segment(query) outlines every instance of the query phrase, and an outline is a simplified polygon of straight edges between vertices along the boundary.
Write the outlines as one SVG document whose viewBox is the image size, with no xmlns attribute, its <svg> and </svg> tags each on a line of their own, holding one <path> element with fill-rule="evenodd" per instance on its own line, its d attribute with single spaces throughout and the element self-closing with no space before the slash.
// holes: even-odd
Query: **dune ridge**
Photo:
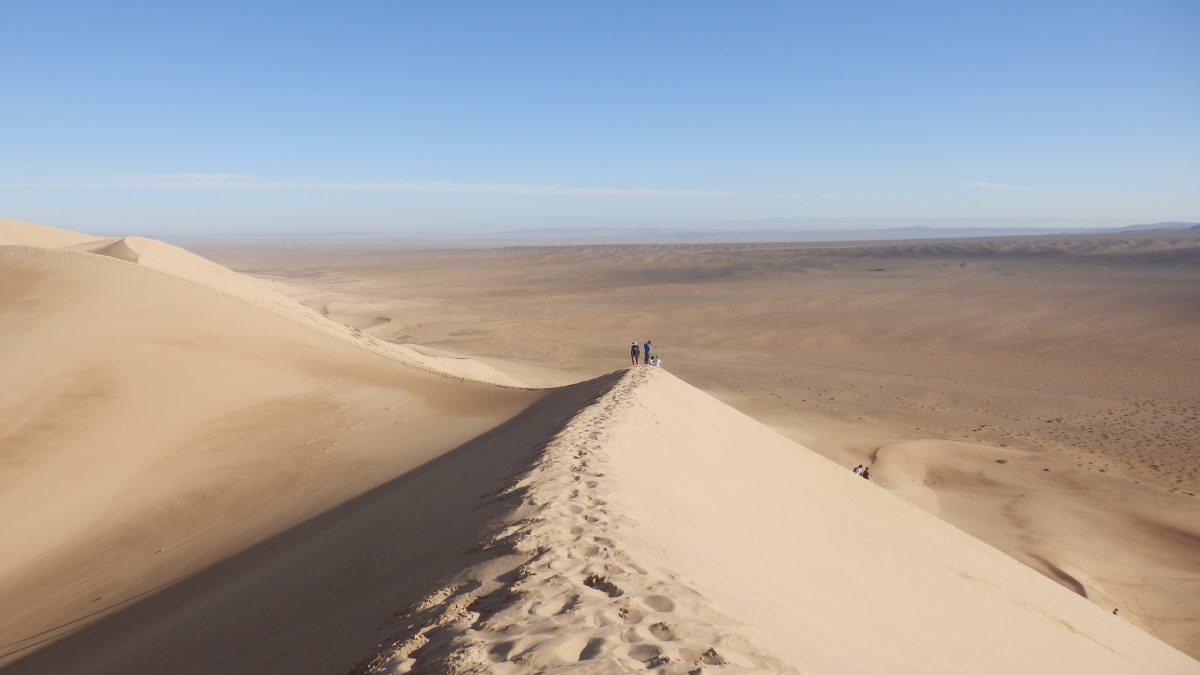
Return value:
<svg viewBox="0 0 1200 675">
<path fill-rule="evenodd" d="M 531 469 L 490 499 L 520 501 L 481 546 L 496 557 L 463 573 L 397 615 L 398 632 L 352 673 L 365 673 L 693 672 L 886 672 L 893 673 L 1126 672 L 1196 673 L 1199 663 L 970 536 L 862 480 L 663 371 L 638 366 L 563 428 Z"/>
<path fill-rule="evenodd" d="M 473 575 L 437 589 L 400 615 L 401 634 L 353 671 L 355 675 L 382 673 L 555 672 L 560 669 L 584 673 L 638 672 L 650 668 L 662 673 L 689 672 L 704 666 L 727 666 L 738 672 L 794 673 L 796 669 L 759 649 L 738 633 L 738 622 L 726 616 L 672 572 L 646 557 L 635 532 L 636 524 L 622 514 L 605 484 L 609 427 L 625 408 L 638 404 L 633 390 L 651 375 L 645 371 L 632 371 L 579 413 L 545 446 L 532 469 L 490 500 L 519 502 L 511 519 L 501 523 L 479 547 L 493 554 L 503 570 L 503 557 L 516 557 L 521 564 L 498 574 L 493 565 L 481 565 Z"/>
<path fill-rule="evenodd" d="M 89 235 L 60 228 L 14 220 L 0 219 L 0 246 L 11 245 L 31 246 L 45 248 L 55 248 L 79 245 L 96 239 Z"/>
<path fill-rule="evenodd" d="M 195 284 L 234 300 L 246 303 L 333 338 L 411 367 L 460 379 L 509 387 L 527 387 L 526 383 L 477 360 L 459 355 L 449 356 L 423 353 L 407 345 L 394 344 L 364 333 L 355 327 L 335 322 L 271 288 L 270 284 L 238 273 L 184 249 L 158 240 L 135 236 L 94 238 L 90 235 L 18 221 L 0 221 L 0 246 L 27 246 L 37 250 L 53 250 L 64 255 L 75 253 L 91 254 L 131 264 Z"/>
</svg>

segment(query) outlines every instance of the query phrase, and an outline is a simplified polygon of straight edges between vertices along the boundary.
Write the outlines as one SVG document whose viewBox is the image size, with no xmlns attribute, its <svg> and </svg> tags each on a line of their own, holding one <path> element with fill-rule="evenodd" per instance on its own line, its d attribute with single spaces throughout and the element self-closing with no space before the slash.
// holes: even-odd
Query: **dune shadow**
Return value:
<svg viewBox="0 0 1200 675">
<path fill-rule="evenodd" d="M 1084 598 L 1088 598 L 1088 592 L 1083 583 L 1054 563 L 1039 555 L 1032 553 L 1025 553 L 1028 557 L 1034 560 L 1036 564 L 1030 565 L 1036 570 L 1059 584 Z"/>
<path fill-rule="evenodd" d="M 168 672 L 177 673 L 343 673 L 368 656 L 387 635 L 391 618 L 446 580 L 490 555 L 477 546 L 494 523 L 520 504 L 518 500 L 496 498 L 515 478 L 529 469 L 547 443 L 578 413 L 610 389 L 624 374 L 617 372 L 550 391 L 517 416 L 432 461 L 170 585 L 149 591 L 102 617 L 74 619 L 83 626 L 45 645 L 33 639 L 13 661 L 0 668 L 0 675 L 77 672 L 102 673 Z"/>
</svg>

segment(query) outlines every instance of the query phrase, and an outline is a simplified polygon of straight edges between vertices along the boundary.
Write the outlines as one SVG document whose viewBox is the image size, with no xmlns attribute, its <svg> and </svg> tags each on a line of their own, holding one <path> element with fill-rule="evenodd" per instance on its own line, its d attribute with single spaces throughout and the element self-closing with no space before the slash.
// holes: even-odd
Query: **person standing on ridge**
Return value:
<svg viewBox="0 0 1200 675">
<path fill-rule="evenodd" d="M 639 347 L 635 340 L 631 345 L 630 352 L 633 365 L 638 365 L 639 361 Z"/>
<path fill-rule="evenodd" d="M 643 356 L 645 364 L 649 365 L 651 356 L 651 341 L 647 340 L 644 345 L 643 350 Z"/>
</svg>

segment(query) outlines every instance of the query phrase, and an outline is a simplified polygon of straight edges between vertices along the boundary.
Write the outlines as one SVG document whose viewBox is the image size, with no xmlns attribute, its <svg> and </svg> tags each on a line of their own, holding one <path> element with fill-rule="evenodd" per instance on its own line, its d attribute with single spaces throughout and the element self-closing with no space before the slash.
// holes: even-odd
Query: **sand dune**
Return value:
<svg viewBox="0 0 1200 675">
<path fill-rule="evenodd" d="M 80 244 L 95 240 L 92 236 L 76 232 L 43 225 L 11 220 L 0 219 L 0 245 L 16 245 L 55 248 Z"/>
<path fill-rule="evenodd" d="M 971 673 L 1052 672 L 1197 672 L 1200 665 L 975 539 L 908 505 L 660 370 L 641 367 L 627 374 L 591 407 L 576 416 L 548 446 L 532 469 L 494 499 L 520 501 L 512 516 L 495 527 L 489 545 L 497 559 L 467 571 L 399 616 L 400 633 L 357 672 L 634 672 L 648 668 L 681 673 L 720 665 L 754 672 Z"/>
<path fill-rule="evenodd" d="M 3 673 L 128 672 L 223 673 L 345 673 L 365 657 L 394 629 L 397 612 L 426 594 L 455 570 L 494 555 L 480 548 L 490 524 L 505 512 L 504 504 L 480 498 L 502 490 L 514 474 L 535 461 L 539 450 L 578 410 L 591 404 L 612 378 L 574 386 L 545 397 L 503 424 L 437 457 L 439 447 L 392 431 L 389 450 L 403 456 L 421 452 L 429 461 L 391 469 L 392 479 L 175 583 L 116 608 L 100 620 L 81 622 L 71 634 L 1 669 Z"/>
<path fill-rule="evenodd" d="M 689 672 L 697 668 L 736 672 L 1021 672 L 1040 671 L 1200 673 L 1200 664 L 979 542 L 817 456 L 660 370 L 644 368 L 557 391 L 512 421 L 428 465 L 123 610 L 15 663 L 10 672 L 58 672 L 86 667 L 95 672 L 341 672 L 352 669 L 353 652 L 370 653 L 366 638 L 390 635 L 354 672 Z"/>
<path fill-rule="evenodd" d="M 1200 519 L 1200 381 L 1194 341 L 1200 327 L 1194 290 L 1200 283 L 1200 235 L 1187 231 L 885 243 L 529 247 L 494 250 L 408 251 L 344 242 L 339 250 L 292 248 L 291 243 L 222 243 L 211 248 L 221 261 L 272 281 L 309 307 L 360 308 L 362 318 L 390 318 L 362 330 L 383 340 L 425 345 L 473 355 L 543 386 L 592 377 L 626 361 L 622 345 L 652 337 L 669 370 L 845 467 L 874 462 L 878 481 L 1070 588 L 1195 656 L 1200 656 L 1200 558 L 1196 553 Z"/>
<path fill-rule="evenodd" d="M 451 359 L 415 355 L 411 363 L 336 334 L 338 327 L 306 329 L 321 317 L 286 317 L 287 300 L 264 312 L 265 292 L 243 294 L 237 275 L 170 246 L 135 241 L 101 243 L 102 254 L 24 246 L 0 247 L 0 424 L 0 540 L 14 542 L 0 559 L 0 643 L 6 656 L 76 626 L 68 621 L 116 607 L 151 589 L 176 580 L 381 483 L 485 431 L 524 408 L 538 394 L 436 375 L 438 364 Z M 466 361 L 453 372 L 488 375 L 492 370 Z M 106 255 L 137 250 L 138 264 Z M 143 266 L 147 261 L 162 265 L 166 273 Z M 224 283 L 200 285 L 212 277 Z"/>
<path fill-rule="evenodd" d="M 270 283 L 249 280 L 178 248 L 138 237 L 99 239 L 5 223 L 0 254 L 0 379 L 13 385 L 0 390 L 0 540 L 19 543 L 0 562 L 0 670 L 5 673 L 520 672 L 913 672 L 1200 672 L 1200 664 L 1068 588 L 1089 592 L 1107 582 L 1101 575 L 1031 548 L 1026 566 L 889 492 L 885 485 L 918 492 L 939 479 L 965 490 L 997 482 L 978 467 L 950 476 L 941 457 L 1000 466 L 991 448 L 898 442 L 880 449 L 873 459 L 884 485 L 871 484 L 661 369 L 638 367 L 543 391 L 507 386 L 543 376 L 537 367 L 489 359 L 495 368 L 446 345 L 390 344 L 283 298 Z M 1149 508 L 1141 529 L 1188 544 L 1186 525 L 1171 526 Z M 1002 457 L 1017 473 L 1040 471 L 1035 453 L 1015 447 Z M 954 512 L 955 491 L 937 490 L 925 508 Z M 429 301 L 416 294 L 395 300 L 416 306 Z"/>
</svg>

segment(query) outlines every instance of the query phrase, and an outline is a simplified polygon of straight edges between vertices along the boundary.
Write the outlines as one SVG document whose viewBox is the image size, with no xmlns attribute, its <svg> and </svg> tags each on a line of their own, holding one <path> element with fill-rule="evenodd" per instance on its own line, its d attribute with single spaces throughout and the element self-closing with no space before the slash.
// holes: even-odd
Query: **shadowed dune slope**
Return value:
<svg viewBox="0 0 1200 675">
<path fill-rule="evenodd" d="M 418 599 L 440 579 L 492 555 L 479 545 L 488 527 L 508 510 L 506 500 L 480 500 L 501 490 L 515 473 L 526 470 L 549 439 L 616 379 L 610 376 L 553 391 L 516 417 L 425 464 L 171 586 L 139 598 L 69 636 L 0 669 L 3 674 L 68 672 L 113 673 L 157 672 L 188 673 L 345 673 L 394 627 L 395 612 Z"/>
</svg>

